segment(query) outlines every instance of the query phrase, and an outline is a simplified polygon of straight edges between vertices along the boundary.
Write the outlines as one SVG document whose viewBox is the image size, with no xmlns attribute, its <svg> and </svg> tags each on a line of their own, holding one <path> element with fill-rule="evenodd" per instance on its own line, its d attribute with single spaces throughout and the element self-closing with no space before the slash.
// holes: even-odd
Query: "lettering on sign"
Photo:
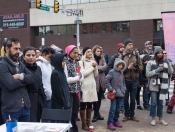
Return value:
<svg viewBox="0 0 175 132">
<path fill-rule="evenodd" d="M 12 14 L 8 15 L 4 15 L 0 16 L 0 27 L 2 27 L 4 29 L 25 29 L 29 28 L 27 26 L 27 14 Z"/>
<path fill-rule="evenodd" d="M 72 13 L 68 13 L 67 11 L 67 16 L 77 16 L 75 13 L 78 11 L 76 9 L 66 9 L 73 12 Z M 83 17 L 84 14 L 83 9 L 79 9 L 78 12 L 79 12 L 79 17 Z"/>
</svg>

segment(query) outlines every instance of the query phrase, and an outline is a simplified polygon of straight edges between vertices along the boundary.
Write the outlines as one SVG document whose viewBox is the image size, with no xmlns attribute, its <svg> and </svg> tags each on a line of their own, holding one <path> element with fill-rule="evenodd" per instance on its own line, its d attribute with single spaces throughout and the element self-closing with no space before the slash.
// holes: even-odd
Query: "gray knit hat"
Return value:
<svg viewBox="0 0 175 132">
<path fill-rule="evenodd" d="M 159 46 L 154 46 L 154 54 L 158 53 L 159 51 L 163 51 L 163 49 Z"/>
<path fill-rule="evenodd" d="M 126 38 L 128 39 L 125 39 L 124 43 L 125 47 L 128 43 L 133 43 L 131 39 L 130 38 Z"/>
</svg>

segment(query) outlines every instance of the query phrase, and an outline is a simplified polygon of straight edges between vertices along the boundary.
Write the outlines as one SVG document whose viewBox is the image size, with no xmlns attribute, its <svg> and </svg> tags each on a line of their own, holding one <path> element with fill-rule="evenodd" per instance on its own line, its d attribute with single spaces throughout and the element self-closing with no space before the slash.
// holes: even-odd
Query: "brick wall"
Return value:
<svg viewBox="0 0 175 132">
<path fill-rule="evenodd" d="M 33 44 L 33 38 L 34 34 L 31 31 L 29 23 L 29 11 L 30 3 L 26 0 L 0 0 L 0 15 L 16 14 L 23 13 L 27 13 L 28 15 L 28 29 L 22 29 L 10 30 L 6 30 L 4 29 L 2 33 L 2 38 L 4 41 L 4 38 L 13 37 L 19 38 L 21 45 L 22 49 L 26 47 L 27 46 L 29 46 L 32 42 Z"/>
<path fill-rule="evenodd" d="M 122 42 L 125 38 L 129 37 L 129 32 L 119 32 L 115 33 L 104 33 L 85 34 L 81 34 L 80 37 L 81 46 L 83 47 L 88 46 L 93 47 L 95 45 L 101 45 L 106 53 L 110 56 L 116 53 L 116 47 L 117 43 Z M 76 38 L 73 38 L 73 35 L 64 35 L 56 36 L 58 35 L 53 35 L 51 36 L 35 36 L 34 40 L 35 46 L 35 47 L 39 47 L 41 44 L 41 38 L 43 37 L 45 38 L 45 42 L 46 46 L 50 45 L 51 44 L 55 44 L 60 47 L 60 48 L 65 49 L 66 46 L 72 44 L 76 45 Z"/>
<path fill-rule="evenodd" d="M 130 21 L 130 37 L 133 41 L 134 47 L 139 48 L 137 49 L 143 50 L 144 48 L 144 43 L 149 40 L 149 41 L 153 41 L 154 31 L 154 21 L 152 20 L 138 20 L 134 21 Z"/>
</svg>

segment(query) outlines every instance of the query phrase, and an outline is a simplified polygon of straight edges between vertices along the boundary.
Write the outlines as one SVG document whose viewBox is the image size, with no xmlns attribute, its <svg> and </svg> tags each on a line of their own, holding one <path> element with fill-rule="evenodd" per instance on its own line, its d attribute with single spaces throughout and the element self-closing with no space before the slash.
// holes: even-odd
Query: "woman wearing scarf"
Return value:
<svg viewBox="0 0 175 132">
<path fill-rule="evenodd" d="M 66 47 L 65 52 L 67 56 L 66 64 L 64 70 L 64 71 L 66 75 L 68 86 L 70 94 L 70 98 L 72 111 L 72 115 L 71 122 L 72 126 L 71 131 L 74 132 L 78 132 L 78 128 L 76 124 L 76 123 L 78 116 L 80 98 L 81 94 L 80 95 L 81 89 L 81 82 L 83 81 L 83 77 L 80 68 L 79 63 L 80 62 L 76 61 L 78 54 L 78 50 L 75 45 L 70 45 Z"/>
<path fill-rule="evenodd" d="M 104 117 L 101 116 L 99 112 L 101 104 L 102 95 L 105 91 L 106 90 L 104 82 L 105 76 L 105 71 L 107 67 L 104 57 L 102 53 L 101 48 L 101 47 L 97 45 L 93 47 L 92 52 L 94 56 L 95 60 L 97 63 L 97 64 L 99 75 L 95 78 L 96 82 L 96 87 L 97 91 L 98 101 L 93 103 L 94 109 L 94 115 L 92 121 L 92 122 L 96 122 L 98 120 L 104 120 Z"/>
<path fill-rule="evenodd" d="M 92 104 L 93 102 L 97 102 L 98 101 L 97 94 L 95 78 L 96 77 L 98 76 L 98 69 L 97 64 L 94 59 L 91 48 L 89 47 L 85 47 L 82 52 L 83 54 L 82 58 L 80 62 L 80 66 L 81 66 L 83 70 L 82 71 L 83 77 L 84 75 L 84 80 L 82 86 L 82 97 L 80 105 L 80 113 L 82 124 L 82 129 L 83 129 L 87 131 L 89 130 L 90 122 L 91 118 Z"/>
<path fill-rule="evenodd" d="M 33 75 L 34 79 L 34 82 L 35 83 L 26 85 L 26 86 L 29 96 L 31 102 L 30 115 L 30 122 L 38 122 L 40 121 L 43 107 L 46 105 L 46 97 L 45 95 L 43 86 L 42 81 L 42 75 L 40 67 L 38 66 L 37 65 L 35 61 L 36 61 L 36 49 L 33 47 L 28 47 L 24 49 L 23 54 L 24 63 L 25 65 L 28 69 Z"/>
<path fill-rule="evenodd" d="M 149 83 L 149 88 L 151 92 L 151 100 L 150 115 L 152 118 L 151 125 L 154 126 L 156 125 L 155 117 L 158 116 L 159 118 L 159 123 L 163 125 L 169 125 L 162 119 L 163 113 L 163 100 L 165 100 L 167 92 L 168 92 L 168 74 L 172 74 L 173 72 L 173 68 L 171 62 L 167 60 L 169 59 L 164 59 L 163 54 L 163 49 L 159 46 L 155 46 L 154 53 L 154 59 L 149 61 L 147 64 L 146 69 L 146 76 L 148 77 Z"/>
</svg>

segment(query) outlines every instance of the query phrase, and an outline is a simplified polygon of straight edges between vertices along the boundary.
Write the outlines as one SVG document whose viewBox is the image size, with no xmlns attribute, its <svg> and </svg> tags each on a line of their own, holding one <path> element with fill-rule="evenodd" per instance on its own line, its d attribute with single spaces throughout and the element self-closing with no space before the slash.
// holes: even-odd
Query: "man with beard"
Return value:
<svg viewBox="0 0 175 132">
<path fill-rule="evenodd" d="M 118 43 L 117 46 L 117 53 L 111 57 L 108 63 L 108 71 L 112 69 L 113 69 L 114 64 L 115 60 L 115 58 L 119 58 L 117 57 L 124 52 L 125 48 L 124 44 L 122 43 Z"/>
<path fill-rule="evenodd" d="M 140 74 L 144 77 L 142 77 L 144 80 L 143 95 L 143 103 L 144 109 L 149 110 L 150 110 L 149 99 L 150 101 L 150 94 L 148 86 L 148 78 L 146 76 L 146 67 L 147 63 L 152 56 L 153 56 L 152 43 L 151 41 L 146 41 L 144 45 L 145 47 L 145 48 L 140 54 L 140 58 L 142 59 L 143 69 L 142 74 Z M 136 107 L 139 108 L 139 107 L 140 106 Z"/>
<path fill-rule="evenodd" d="M 3 120 L 6 122 L 8 118 L 8 120 L 15 119 L 19 121 L 20 122 L 29 122 L 30 120 L 30 110 L 31 104 L 28 95 L 26 87 L 25 88 L 26 84 L 30 84 L 34 82 L 33 77 L 31 73 L 24 65 L 24 64 L 19 61 L 18 60 L 21 46 L 19 40 L 15 38 L 10 38 L 5 42 L 4 47 L 5 54 L 3 58 L 0 62 L 0 86 L 2 90 L 1 93 L 1 103 L 2 101 L 1 107 Z"/>
</svg>

